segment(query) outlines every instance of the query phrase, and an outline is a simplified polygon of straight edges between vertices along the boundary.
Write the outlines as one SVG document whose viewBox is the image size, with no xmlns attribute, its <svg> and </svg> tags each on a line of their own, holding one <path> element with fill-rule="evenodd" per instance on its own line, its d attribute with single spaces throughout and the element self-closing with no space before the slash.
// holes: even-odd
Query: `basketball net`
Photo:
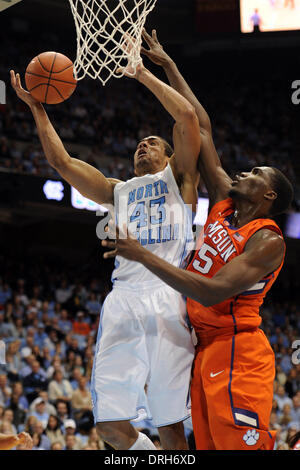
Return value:
<svg viewBox="0 0 300 470">
<path fill-rule="evenodd" d="M 125 72 L 117 73 L 118 68 L 130 65 L 133 70 L 132 75 L 136 74 L 136 68 L 141 61 L 140 52 L 142 40 L 142 32 L 147 16 L 154 8 L 157 0 L 69 0 L 75 22 L 77 38 L 77 56 L 74 66 L 74 75 L 77 80 L 83 79 L 86 75 L 94 79 L 99 79 L 103 85 L 112 77 L 121 78 Z"/>
</svg>

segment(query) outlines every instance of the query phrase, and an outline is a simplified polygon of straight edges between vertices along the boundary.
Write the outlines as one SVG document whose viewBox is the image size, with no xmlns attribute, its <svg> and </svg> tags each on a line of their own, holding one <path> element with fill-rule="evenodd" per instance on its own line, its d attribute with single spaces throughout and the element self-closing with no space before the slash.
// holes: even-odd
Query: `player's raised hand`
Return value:
<svg viewBox="0 0 300 470">
<path fill-rule="evenodd" d="M 119 67 L 116 72 L 122 74 L 130 78 L 134 78 L 138 80 L 141 74 L 144 70 L 146 70 L 144 66 L 143 65 L 142 61 L 137 65 L 136 70 L 130 63 L 125 67 Z"/>
<path fill-rule="evenodd" d="M 138 79 L 140 74 L 144 69 L 143 61 L 137 54 L 137 45 L 136 47 L 137 39 L 127 33 L 123 34 L 123 41 L 121 46 L 123 50 L 126 54 L 128 63 L 126 67 L 119 67 L 116 72 L 122 74 L 130 78 Z M 137 67 L 133 67 L 133 63 L 137 63 Z"/>
<path fill-rule="evenodd" d="M 164 50 L 162 45 L 158 41 L 156 30 L 152 30 L 152 36 L 147 33 L 146 29 L 143 29 L 142 37 L 145 41 L 149 47 L 149 50 L 142 46 L 141 49 L 141 53 L 147 56 L 154 63 L 163 67 L 169 63 L 171 59 L 168 55 Z"/>
<path fill-rule="evenodd" d="M 140 244 L 137 239 L 131 236 L 129 232 L 127 227 L 124 226 L 123 229 L 114 226 L 114 222 L 110 221 L 108 230 L 111 236 L 114 232 L 117 240 L 113 241 L 103 240 L 102 242 L 102 246 L 110 249 L 113 251 L 106 252 L 103 257 L 106 259 L 113 258 L 117 256 L 121 256 L 129 260 L 134 261 L 140 261 L 142 253 L 144 249 Z"/>
<path fill-rule="evenodd" d="M 10 71 L 11 80 L 11 84 L 15 91 L 18 97 L 26 103 L 30 107 L 39 103 L 35 98 L 33 98 L 31 94 L 23 88 L 21 82 L 20 75 L 19 73 L 15 74 L 14 70 Z"/>
</svg>

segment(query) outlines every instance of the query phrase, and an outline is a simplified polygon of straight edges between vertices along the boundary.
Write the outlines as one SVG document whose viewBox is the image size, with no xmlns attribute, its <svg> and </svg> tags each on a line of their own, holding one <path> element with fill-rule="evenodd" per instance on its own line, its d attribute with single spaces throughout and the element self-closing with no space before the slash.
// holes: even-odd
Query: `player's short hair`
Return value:
<svg viewBox="0 0 300 470">
<path fill-rule="evenodd" d="M 271 178 L 272 189 L 277 193 L 277 197 L 273 203 L 270 211 L 270 215 L 273 216 L 280 215 L 288 210 L 293 200 L 294 196 L 294 192 L 292 184 L 282 172 L 276 168 L 272 167 L 273 172 L 274 172 Z"/>
<path fill-rule="evenodd" d="M 172 147 L 165 139 L 161 138 L 160 138 L 164 145 L 165 150 L 165 154 L 170 158 L 174 153 L 174 149 Z"/>
</svg>

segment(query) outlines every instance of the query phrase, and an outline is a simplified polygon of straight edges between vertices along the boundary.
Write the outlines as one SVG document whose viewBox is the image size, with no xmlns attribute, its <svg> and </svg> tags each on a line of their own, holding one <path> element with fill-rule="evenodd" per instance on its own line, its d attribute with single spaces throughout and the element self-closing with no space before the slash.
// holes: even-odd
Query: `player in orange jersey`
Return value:
<svg viewBox="0 0 300 470">
<path fill-rule="evenodd" d="M 205 226 L 203 243 L 196 252 L 186 271 L 172 266 L 143 248 L 131 235 L 118 237 L 116 243 L 105 241 L 102 245 L 113 249 L 105 257 L 119 255 L 142 264 L 172 287 L 187 297 L 189 318 L 195 330 L 198 341 L 193 369 L 191 389 L 193 424 L 197 449 L 238 450 L 274 449 L 275 433 L 267 431 L 272 405 L 275 364 L 273 351 L 260 326 L 259 310 L 266 294 L 276 279 L 282 267 L 285 254 L 285 245 L 282 234 L 272 217 L 287 210 L 293 198 L 293 189 L 290 183 L 278 169 L 269 167 L 258 167 L 249 172 L 241 173 L 232 181 L 222 167 L 213 142 L 210 119 L 180 74 L 175 64 L 169 59 L 158 42 L 155 32 L 150 37 L 145 31 L 144 36 L 150 48 L 146 53 L 154 62 L 163 65 L 172 86 L 195 106 L 201 128 L 202 146 L 199 162 L 199 168 L 209 194 L 210 206 L 209 215 Z"/>
</svg>

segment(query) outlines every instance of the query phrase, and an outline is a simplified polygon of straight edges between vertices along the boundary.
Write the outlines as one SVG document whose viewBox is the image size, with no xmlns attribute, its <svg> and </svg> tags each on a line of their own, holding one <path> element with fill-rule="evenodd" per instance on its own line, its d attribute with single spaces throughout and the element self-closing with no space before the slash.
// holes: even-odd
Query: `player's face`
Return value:
<svg viewBox="0 0 300 470">
<path fill-rule="evenodd" d="M 232 183 L 232 187 L 229 192 L 229 196 L 233 198 L 242 199 L 246 199 L 250 200 L 254 202 L 259 202 L 266 198 L 270 199 L 270 198 L 274 199 L 276 195 L 272 188 L 271 181 L 273 171 L 272 168 L 266 167 L 254 167 L 251 172 L 242 172 L 238 175 L 236 175 Z"/>
<path fill-rule="evenodd" d="M 141 176 L 148 173 L 151 173 L 162 170 L 165 165 L 166 165 L 168 158 L 165 153 L 165 148 L 162 140 L 158 137 L 154 136 L 150 136 L 140 141 L 137 147 L 136 151 L 134 155 L 134 167 L 136 176 Z"/>
</svg>

